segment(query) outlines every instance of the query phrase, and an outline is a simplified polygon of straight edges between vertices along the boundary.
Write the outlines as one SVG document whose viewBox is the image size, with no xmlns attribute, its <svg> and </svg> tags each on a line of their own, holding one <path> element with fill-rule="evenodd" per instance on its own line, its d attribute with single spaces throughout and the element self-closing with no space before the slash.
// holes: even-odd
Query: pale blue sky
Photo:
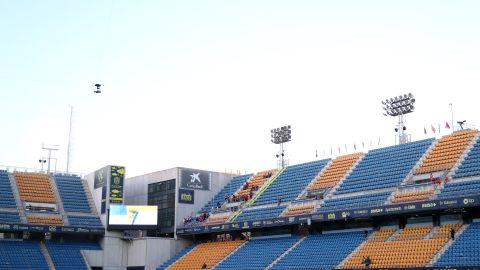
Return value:
<svg viewBox="0 0 480 270">
<path fill-rule="evenodd" d="M 41 150 L 41 143 L 59 144 L 61 149 L 55 156 L 58 160 L 58 170 L 65 170 L 68 128 L 69 104 L 75 107 L 72 147 L 71 171 L 87 173 L 108 164 L 126 165 L 127 177 L 177 166 L 223 171 L 229 169 L 253 172 L 275 166 L 276 147 L 269 142 L 269 129 L 286 124 L 292 125 L 294 139 L 286 147 L 291 164 L 313 160 L 317 148 L 320 156 L 341 144 L 343 155 L 345 143 L 351 153 L 354 144 L 380 140 L 383 146 L 394 144 L 395 119 L 382 116 L 380 100 L 411 91 L 417 98 L 417 110 L 407 117 L 407 127 L 415 141 L 432 135 L 423 135 L 423 128 L 441 124 L 443 135 L 445 122 L 451 120 L 449 102 L 454 104 L 455 121 L 464 119 L 478 127 L 480 108 L 477 104 L 480 88 L 480 1 L 97 1 L 0 1 L 0 124 L 0 165 L 39 168 L 38 159 L 47 154 Z M 101 95 L 95 95 L 91 85 L 98 82 L 105 85 Z"/>
</svg>

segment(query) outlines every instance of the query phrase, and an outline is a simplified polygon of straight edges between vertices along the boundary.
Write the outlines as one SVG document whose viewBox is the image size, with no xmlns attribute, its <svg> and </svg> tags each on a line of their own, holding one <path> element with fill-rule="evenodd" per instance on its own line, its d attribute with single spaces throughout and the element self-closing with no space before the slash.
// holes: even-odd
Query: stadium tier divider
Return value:
<svg viewBox="0 0 480 270">
<path fill-rule="evenodd" d="M 166 261 L 156 268 L 156 270 L 163 270 L 167 269 L 170 265 L 182 257 L 186 254 L 187 254 L 197 246 L 197 244 L 196 243 L 192 243 L 180 251 L 172 257 Z"/>
</svg>

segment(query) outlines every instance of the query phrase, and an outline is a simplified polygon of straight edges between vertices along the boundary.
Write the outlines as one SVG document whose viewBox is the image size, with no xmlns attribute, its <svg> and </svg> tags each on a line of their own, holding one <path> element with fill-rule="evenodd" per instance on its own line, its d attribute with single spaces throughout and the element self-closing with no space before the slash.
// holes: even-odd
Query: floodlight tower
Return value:
<svg viewBox="0 0 480 270">
<path fill-rule="evenodd" d="M 394 117 L 398 116 L 398 123 L 396 129 L 395 127 L 395 132 L 398 132 L 398 143 L 401 144 L 406 143 L 410 141 L 409 135 L 406 132 L 405 119 L 405 115 L 414 111 L 415 107 L 414 108 L 415 99 L 413 95 L 410 93 L 387 99 L 382 101 L 384 113 L 382 114 L 385 116 L 392 116 Z"/>
<path fill-rule="evenodd" d="M 279 160 L 278 165 L 281 169 L 282 168 L 286 167 L 287 163 L 285 159 L 284 143 L 291 141 L 291 127 L 289 124 L 288 126 L 284 126 L 279 128 L 271 129 L 271 142 L 275 144 L 278 144 L 280 148 L 278 153 L 276 156 Z"/>
</svg>

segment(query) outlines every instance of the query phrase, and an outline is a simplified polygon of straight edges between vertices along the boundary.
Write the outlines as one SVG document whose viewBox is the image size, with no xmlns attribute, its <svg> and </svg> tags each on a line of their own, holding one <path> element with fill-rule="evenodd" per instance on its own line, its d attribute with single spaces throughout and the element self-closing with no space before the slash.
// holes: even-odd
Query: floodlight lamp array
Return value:
<svg viewBox="0 0 480 270">
<path fill-rule="evenodd" d="M 410 93 L 408 94 L 400 95 L 400 96 L 387 99 L 383 101 L 382 102 L 384 112 L 383 115 L 386 116 L 397 116 L 413 112 L 415 108 L 414 106 L 415 100 L 414 96 Z"/>
<path fill-rule="evenodd" d="M 271 142 L 275 144 L 279 144 L 287 142 L 291 140 L 291 127 L 289 124 L 288 126 L 284 126 L 279 128 L 271 129 Z"/>
</svg>

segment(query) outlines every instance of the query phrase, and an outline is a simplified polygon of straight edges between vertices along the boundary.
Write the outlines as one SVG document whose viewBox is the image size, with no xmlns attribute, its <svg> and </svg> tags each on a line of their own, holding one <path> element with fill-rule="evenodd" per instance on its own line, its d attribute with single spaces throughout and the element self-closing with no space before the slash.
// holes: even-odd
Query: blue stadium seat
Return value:
<svg viewBox="0 0 480 270">
<path fill-rule="evenodd" d="M 11 185 L 9 177 L 8 172 L 4 170 L 0 170 L 0 198 L 2 198 L 0 201 L 0 208 L 17 208 L 16 204 L 11 187 Z"/>
<path fill-rule="evenodd" d="M 472 223 L 453 243 L 439 259 L 433 266 L 440 267 L 449 267 L 472 266 L 480 266 L 480 223 Z"/>
<path fill-rule="evenodd" d="M 40 247 L 39 242 L 33 241 L 23 240 L 19 240 L 0 240 L 0 269 L 21 269 L 44 270 L 49 270 L 49 268 L 45 258 L 42 253 Z"/>
<path fill-rule="evenodd" d="M 220 191 L 205 205 L 204 209 L 209 210 L 213 207 L 216 207 L 216 204 L 219 202 L 223 204 L 225 194 L 231 195 L 235 193 L 249 178 L 253 176 L 253 174 L 247 174 L 245 175 L 237 176 L 233 177 L 231 181 Z"/>
<path fill-rule="evenodd" d="M 255 220 L 273 218 L 278 217 L 283 211 L 287 206 L 288 205 L 278 205 L 280 206 L 276 206 L 264 208 L 248 208 L 244 209 L 242 213 L 235 219 L 235 222 L 238 222 L 250 220 Z"/>
<path fill-rule="evenodd" d="M 440 199 L 455 197 L 460 197 L 468 195 L 476 195 L 480 193 L 480 180 L 469 180 L 465 181 L 455 181 L 449 182 L 444 185 L 444 188 L 438 196 L 439 200 Z"/>
<path fill-rule="evenodd" d="M 103 227 L 103 226 L 99 217 L 95 216 L 68 216 L 68 219 L 71 226 L 93 227 Z"/>
<path fill-rule="evenodd" d="M 87 269 L 87 267 L 81 254 L 80 255 L 80 250 L 102 250 L 97 242 L 85 241 L 66 241 L 62 243 L 54 241 L 46 241 L 46 246 L 56 268 L 56 269 L 69 270 Z"/>
<path fill-rule="evenodd" d="M 18 213 L 19 212 L 0 212 L 0 223 L 13 223 L 13 224 L 17 223 L 21 223 L 20 217 Z"/>
<path fill-rule="evenodd" d="M 291 166 L 287 167 L 269 187 L 257 198 L 253 205 L 255 206 L 265 204 L 276 203 L 280 199 L 284 202 L 294 200 L 320 172 L 331 159 L 325 159 L 323 160 L 315 161 Z"/>
<path fill-rule="evenodd" d="M 88 202 L 87 196 L 86 196 L 81 177 L 76 176 L 58 175 L 53 175 L 64 207 L 65 212 L 78 212 L 91 213 L 92 211 Z"/>
<path fill-rule="evenodd" d="M 377 206 L 382 205 L 386 200 L 390 194 L 390 192 L 379 192 L 375 193 L 371 193 L 363 195 L 358 195 L 338 198 L 334 198 L 326 200 L 322 206 L 318 210 L 318 212 L 327 211 L 340 210 L 345 209 L 358 208 L 370 206 Z"/>
<path fill-rule="evenodd" d="M 355 248 L 361 244 L 365 237 L 364 232 L 359 231 L 355 232 L 345 232 L 325 234 L 314 234 L 309 236 L 292 250 L 284 257 L 280 260 L 271 268 L 272 270 L 289 269 L 335 269 L 337 265 L 351 253 Z"/>
<path fill-rule="evenodd" d="M 403 144 L 372 150 L 367 153 L 364 157 L 346 178 L 340 186 L 336 189 L 335 194 L 346 194 L 356 192 L 395 187 L 399 185 L 430 146 L 434 140 L 433 138 L 424 140 Z"/>
<path fill-rule="evenodd" d="M 479 137 L 472 148 L 459 167 L 455 172 L 455 173 L 452 178 L 459 178 L 466 177 L 479 176 L 480 174 L 480 138 Z"/>
<path fill-rule="evenodd" d="M 164 270 L 166 269 L 173 263 L 192 250 L 196 245 L 194 242 L 186 247 L 169 259 L 163 263 L 163 264 L 156 268 L 158 270 Z"/>
<path fill-rule="evenodd" d="M 289 236 L 287 237 L 282 237 L 262 239 L 253 239 L 249 241 L 230 256 L 214 268 L 216 269 L 263 269 L 273 262 L 277 258 L 282 254 L 296 242 L 299 240 L 299 236 Z"/>
</svg>

